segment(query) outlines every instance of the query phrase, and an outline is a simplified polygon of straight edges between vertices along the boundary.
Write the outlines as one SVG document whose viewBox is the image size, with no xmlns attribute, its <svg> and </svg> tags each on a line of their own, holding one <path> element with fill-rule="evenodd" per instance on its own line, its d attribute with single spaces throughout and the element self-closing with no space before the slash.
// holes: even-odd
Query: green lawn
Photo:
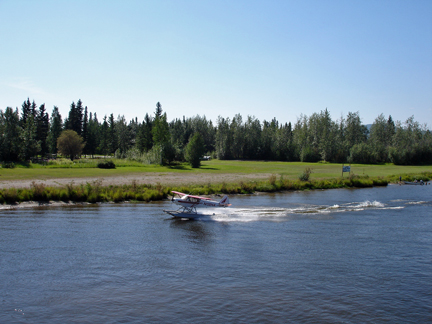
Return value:
<svg viewBox="0 0 432 324">
<path fill-rule="evenodd" d="M 41 180 L 60 178 L 104 177 L 136 174 L 146 172 L 161 172 L 165 173 L 169 172 L 182 173 L 206 173 L 264 173 L 282 175 L 288 179 L 297 179 L 307 166 L 312 168 L 313 172 L 311 176 L 312 179 L 319 179 L 341 177 L 341 172 L 342 164 L 322 163 L 282 162 L 247 161 L 224 161 L 214 160 L 202 162 L 201 168 L 197 169 L 192 169 L 188 164 L 182 164 L 169 166 L 146 165 L 135 162 L 130 162 L 123 160 L 114 160 L 117 167 L 116 169 L 102 169 L 96 168 L 96 162 L 89 160 L 83 160 L 72 163 L 65 161 L 64 164 L 45 166 L 35 164 L 28 167 L 17 167 L 13 169 L 0 168 L 0 181 L 21 180 L 26 180 L 30 179 Z M 357 175 L 367 175 L 372 177 L 381 176 L 388 176 L 392 175 L 397 176 L 404 174 L 418 174 L 424 172 L 432 172 L 432 166 L 397 166 L 392 164 L 376 165 L 368 165 L 352 164 L 351 171 Z M 348 177 L 347 172 L 343 176 Z"/>
<path fill-rule="evenodd" d="M 318 179 L 333 178 L 342 176 L 342 164 L 324 163 L 283 162 L 244 161 L 225 161 L 214 160 L 204 162 L 200 170 L 194 172 L 210 172 L 233 173 L 265 173 L 281 175 L 289 179 L 297 179 L 300 174 L 308 167 L 314 170 L 310 177 L 313 179 Z M 351 164 L 351 173 L 358 175 L 367 175 L 372 177 L 397 175 L 404 174 L 413 174 L 425 172 L 432 172 L 432 165 L 422 166 L 400 166 L 391 164 L 375 165 Z M 349 173 L 344 173 L 345 178 L 349 176 Z"/>
</svg>

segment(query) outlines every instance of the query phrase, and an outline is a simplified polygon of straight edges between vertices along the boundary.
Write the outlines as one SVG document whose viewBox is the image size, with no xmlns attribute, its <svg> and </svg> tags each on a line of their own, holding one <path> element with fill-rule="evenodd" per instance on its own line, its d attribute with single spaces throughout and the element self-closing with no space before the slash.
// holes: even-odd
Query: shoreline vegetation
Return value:
<svg viewBox="0 0 432 324">
<path fill-rule="evenodd" d="M 285 179 L 281 176 L 272 175 L 267 181 L 254 181 L 235 183 L 229 183 L 198 185 L 192 186 L 184 185 L 172 187 L 160 184 L 153 185 L 145 184 L 138 184 L 132 180 L 131 184 L 125 185 L 116 185 L 102 186 L 101 182 L 95 181 L 91 183 L 76 185 L 72 182 L 64 187 L 48 187 L 42 183 L 32 182 L 30 188 L 10 188 L 0 190 L 0 203 L 5 204 L 13 204 L 30 201 L 39 202 L 59 201 L 66 202 L 86 202 L 90 203 L 107 202 L 123 202 L 127 201 L 146 202 L 162 200 L 168 198 L 172 190 L 198 195 L 237 194 L 251 194 L 257 192 L 269 192 L 303 190 L 346 188 L 361 188 L 377 186 L 388 186 L 388 180 L 381 178 L 370 178 L 367 176 L 357 176 L 346 178 L 342 178 L 306 181 Z"/>
<path fill-rule="evenodd" d="M 49 186 L 43 183 L 44 177 L 38 175 L 45 175 L 46 168 L 38 166 L 31 168 L 36 172 L 31 175 L 23 175 L 21 179 L 31 179 L 31 184 L 26 187 L 10 187 L 0 189 L 0 204 L 11 206 L 27 202 L 34 202 L 42 205 L 60 203 L 136 202 L 160 201 L 169 198 L 172 190 L 204 196 L 223 194 L 250 194 L 260 192 L 274 192 L 304 190 L 348 188 L 363 188 L 377 186 L 386 186 L 390 183 L 398 183 L 400 178 L 404 181 L 422 180 L 427 183 L 432 177 L 432 172 L 428 166 L 422 166 L 415 170 L 405 167 L 389 165 L 357 165 L 352 168 L 357 171 L 368 169 L 372 175 L 381 172 L 382 176 L 357 175 L 353 173 L 343 176 L 335 176 L 336 169 L 339 174 L 341 165 L 312 163 L 287 163 L 251 161 L 213 161 L 205 162 L 203 168 L 215 176 L 232 173 L 236 174 L 241 173 L 238 167 L 242 168 L 244 174 L 270 175 L 265 179 L 259 178 L 250 180 L 228 181 L 229 177 L 220 177 L 220 181 L 203 183 L 183 183 L 173 185 L 165 182 L 169 179 L 169 173 L 164 183 L 140 183 L 134 178 L 127 183 L 104 185 L 102 180 L 93 180 L 78 184 L 74 184 L 74 178 L 70 176 L 71 181 L 65 185 Z M 192 170 L 182 166 L 177 166 L 175 170 L 163 166 L 165 172 L 182 172 L 191 173 L 198 178 L 203 176 L 202 170 L 196 169 Z M 11 181 L 12 169 L 0 169 L 0 181 Z M 148 166 L 141 169 L 148 174 L 162 169 L 157 167 L 149 170 Z M 122 173 L 118 168 L 110 171 L 119 176 L 124 175 L 125 169 Z M 18 167 L 15 171 L 17 176 L 20 171 Z M 416 172 L 401 173 L 402 170 Z M 72 170 L 64 167 L 60 170 Z M 271 169 L 276 172 L 270 174 Z M 80 179 L 78 174 L 75 179 Z M 82 169 L 83 165 L 78 168 Z"/>
</svg>

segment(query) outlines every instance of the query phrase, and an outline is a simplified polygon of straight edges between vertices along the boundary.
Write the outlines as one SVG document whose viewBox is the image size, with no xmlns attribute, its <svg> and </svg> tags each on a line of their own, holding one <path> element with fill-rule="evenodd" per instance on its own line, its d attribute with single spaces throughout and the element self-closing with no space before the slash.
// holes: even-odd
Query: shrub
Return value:
<svg viewBox="0 0 432 324">
<path fill-rule="evenodd" d="M 120 202 L 124 200 L 124 197 L 122 191 L 118 190 L 116 190 L 112 195 L 112 200 L 115 202 Z"/>
<path fill-rule="evenodd" d="M 376 186 L 387 186 L 389 181 L 388 181 L 383 178 L 379 177 L 376 179 L 371 180 L 373 181 L 373 185 Z"/>
<path fill-rule="evenodd" d="M 103 162 L 99 162 L 97 165 L 98 168 L 107 169 L 115 169 L 116 167 L 114 162 L 112 161 L 101 161 Z"/>
<path fill-rule="evenodd" d="M 31 201 L 33 198 L 31 190 L 24 188 L 19 188 L 17 192 L 18 192 L 18 200 L 16 201 L 20 202 L 27 201 Z"/>
<path fill-rule="evenodd" d="M 156 146 L 155 145 L 152 149 L 147 152 L 141 153 L 138 148 L 135 147 L 131 149 L 124 154 L 128 160 L 135 161 L 145 164 L 156 164 L 160 163 L 161 159 L 161 151 L 160 147 Z"/>
<path fill-rule="evenodd" d="M 241 187 L 239 188 L 238 189 L 237 185 L 233 184 L 234 187 L 238 193 L 248 193 L 246 194 L 252 193 L 257 190 L 257 183 L 252 181 L 247 181 L 249 182 L 241 182 Z M 264 183 L 266 183 L 265 181 Z"/>
<path fill-rule="evenodd" d="M 305 168 L 305 169 L 301 175 L 300 173 L 299 180 L 302 181 L 309 181 L 310 177 L 311 172 L 312 174 L 312 169 L 309 167 Z"/>
<path fill-rule="evenodd" d="M 3 162 L 2 164 L 2 168 L 7 168 L 11 169 L 15 168 L 15 164 L 12 162 Z"/>
<path fill-rule="evenodd" d="M 9 204 L 13 204 L 19 201 L 19 195 L 16 188 L 11 188 L 4 191 L 3 192 L 3 201 Z"/>
<path fill-rule="evenodd" d="M 133 179 L 131 183 L 131 188 L 132 192 L 136 193 L 138 188 L 138 184 L 136 179 Z"/>
<path fill-rule="evenodd" d="M 269 177 L 269 181 L 270 185 L 276 187 L 276 176 L 277 175 L 273 174 Z"/>
<path fill-rule="evenodd" d="M 60 200 L 66 202 L 70 200 L 69 197 L 68 191 L 66 189 L 62 189 L 60 192 L 59 196 Z"/>
<path fill-rule="evenodd" d="M 227 183 L 224 181 L 221 186 L 220 189 L 221 193 L 226 193 L 227 191 Z"/>
<path fill-rule="evenodd" d="M 92 192 L 92 193 L 88 195 L 87 200 L 87 201 L 91 203 L 95 203 L 99 201 L 100 199 L 99 195 L 95 192 Z"/>
<path fill-rule="evenodd" d="M 264 192 L 273 192 L 277 190 L 277 188 L 269 183 L 261 183 L 254 189 L 256 190 Z M 249 193 L 248 191 L 247 193 Z"/>
<path fill-rule="evenodd" d="M 30 186 L 33 193 L 33 200 L 39 201 L 43 201 L 47 200 L 47 193 L 45 190 L 45 184 L 41 183 L 37 183 L 34 181 L 33 180 Z"/>
<path fill-rule="evenodd" d="M 60 197 L 60 190 L 57 188 L 47 187 L 46 190 L 46 196 L 47 200 L 52 200 L 57 201 L 61 200 Z"/>
<path fill-rule="evenodd" d="M 143 194 L 138 192 L 138 193 L 133 194 L 135 195 L 134 198 L 135 201 L 143 201 Z"/>
</svg>

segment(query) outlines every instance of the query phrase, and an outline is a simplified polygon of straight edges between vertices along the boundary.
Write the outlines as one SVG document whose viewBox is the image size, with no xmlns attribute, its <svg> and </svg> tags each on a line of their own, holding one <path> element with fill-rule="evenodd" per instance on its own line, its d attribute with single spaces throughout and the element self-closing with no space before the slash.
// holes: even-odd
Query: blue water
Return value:
<svg viewBox="0 0 432 324">
<path fill-rule="evenodd" d="M 390 186 L 385 188 L 331 190 L 255 195 L 231 196 L 232 209 L 205 209 L 206 216 L 197 221 L 175 220 L 163 213 L 162 209 L 173 209 L 170 202 L 143 204 L 107 204 L 88 206 L 31 208 L 0 211 L 0 323 L 238 323 L 432 323 L 432 186 Z"/>
</svg>

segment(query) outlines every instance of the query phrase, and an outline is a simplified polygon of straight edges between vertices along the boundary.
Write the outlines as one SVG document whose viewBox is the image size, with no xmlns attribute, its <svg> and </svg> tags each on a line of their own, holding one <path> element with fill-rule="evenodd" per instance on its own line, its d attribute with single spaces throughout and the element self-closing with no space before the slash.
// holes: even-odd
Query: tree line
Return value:
<svg viewBox="0 0 432 324">
<path fill-rule="evenodd" d="M 308 116 L 302 114 L 294 124 L 282 123 L 275 119 L 261 121 L 253 116 L 247 116 L 245 120 L 239 113 L 231 118 L 218 117 L 215 125 L 203 115 L 169 121 L 159 101 L 153 114 L 146 113 L 141 123 L 137 117 L 127 122 L 124 116 L 105 115 L 100 121 L 96 113 L 89 112 L 80 100 L 71 104 L 68 116 L 64 120 L 55 105 L 50 117 L 46 111 L 45 104 L 38 106 L 28 99 L 22 103 L 21 109 L 8 107 L 4 111 L 0 110 L 0 161 L 27 161 L 39 156 L 43 157 L 58 153 L 60 136 L 66 129 L 77 133 L 84 144 L 81 153 L 87 155 L 115 155 L 116 157 L 140 160 L 144 162 L 165 164 L 174 161 L 189 161 L 192 165 L 199 166 L 199 156 L 208 155 L 219 159 L 266 160 L 314 162 L 323 161 L 345 163 L 379 163 L 392 162 L 396 164 L 432 164 L 432 133 L 425 125 L 421 125 L 411 117 L 404 122 L 394 121 L 391 116 L 379 115 L 369 128 L 362 124 L 359 112 L 349 112 L 346 116 L 333 121 L 327 109 Z"/>
</svg>

